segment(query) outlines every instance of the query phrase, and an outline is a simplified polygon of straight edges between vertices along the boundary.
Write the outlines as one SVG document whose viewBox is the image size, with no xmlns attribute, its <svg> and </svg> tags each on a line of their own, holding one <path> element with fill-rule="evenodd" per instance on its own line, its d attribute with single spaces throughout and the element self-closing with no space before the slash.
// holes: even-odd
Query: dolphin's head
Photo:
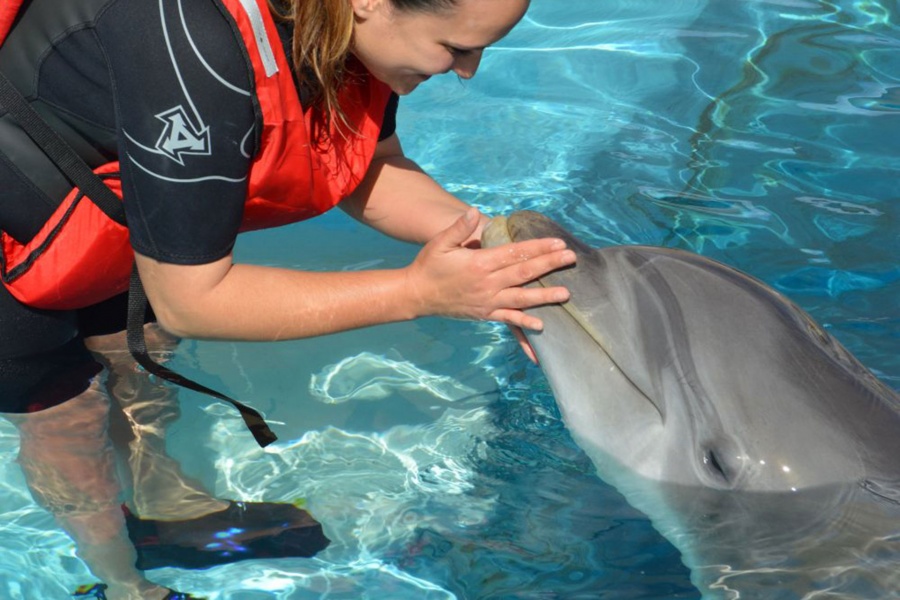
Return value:
<svg viewBox="0 0 900 600">
<path fill-rule="evenodd" d="M 546 275 L 534 285 L 567 286 L 572 297 L 567 303 L 533 309 L 545 321 L 544 331 L 527 333 L 552 388 L 563 417 L 575 440 L 592 457 L 602 476 L 613 483 L 622 472 L 679 485 L 762 491 L 791 491 L 834 483 L 863 482 L 872 477 L 897 481 L 900 470 L 893 457 L 900 455 L 900 421 L 889 403 L 897 399 L 805 313 L 762 283 L 726 266 L 691 253 L 650 247 L 622 246 L 591 249 L 547 217 L 530 211 L 495 218 L 482 236 L 485 246 L 542 237 L 561 237 L 579 257 L 575 266 Z M 875 448 L 870 441 L 874 435 L 882 446 Z"/>
</svg>

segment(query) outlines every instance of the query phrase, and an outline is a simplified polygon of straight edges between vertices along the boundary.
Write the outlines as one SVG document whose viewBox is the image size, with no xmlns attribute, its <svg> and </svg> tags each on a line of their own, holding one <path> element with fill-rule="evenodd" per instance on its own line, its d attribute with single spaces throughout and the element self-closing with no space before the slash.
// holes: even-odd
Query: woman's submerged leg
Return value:
<svg viewBox="0 0 900 600">
<path fill-rule="evenodd" d="M 108 600 L 163 598 L 169 591 L 150 582 L 135 565 L 136 551 L 129 538 L 122 509 L 122 487 L 117 475 L 115 454 L 108 433 L 110 402 L 100 381 L 101 366 L 86 349 L 78 334 L 78 322 L 74 312 L 36 310 L 19 304 L 0 283 L 0 414 L 18 428 L 20 435 L 19 462 L 33 499 L 51 514 L 75 542 L 77 554 L 94 574 L 106 584 Z"/>
<path fill-rule="evenodd" d="M 137 553 L 128 535 L 121 506 L 122 489 L 116 473 L 115 456 L 107 431 L 109 412 L 109 400 L 96 378 L 88 389 L 71 400 L 38 412 L 6 416 L 18 426 L 21 438 L 19 460 L 32 495 L 36 502 L 51 513 L 60 525 L 75 541 L 77 554 L 108 587 L 106 592 L 108 600 L 127 599 L 162 598 L 169 592 L 146 579 L 142 571 L 136 568 Z"/>
<path fill-rule="evenodd" d="M 202 568 L 249 558 L 313 556 L 329 544 L 320 524 L 305 511 L 286 503 L 250 503 L 222 501 L 206 491 L 201 483 L 185 475 L 179 463 L 166 453 L 166 428 L 179 417 L 178 389 L 157 379 L 140 368 L 127 350 L 125 332 L 87 338 L 86 345 L 107 369 L 106 388 L 110 396 L 119 406 L 129 427 L 128 460 L 133 484 L 128 521 L 129 531 L 139 550 L 138 566 L 144 568 L 171 566 Z M 146 345 L 152 358 L 161 364 L 169 358 L 179 341 L 153 322 L 144 327 Z"/>
<path fill-rule="evenodd" d="M 203 488 L 202 484 L 184 474 L 179 463 L 166 453 L 166 429 L 180 417 L 177 388 L 159 381 L 139 367 L 128 351 L 125 332 L 111 334 L 87 338 L 84 343 L 107 369 L 106 389 L 124 415 L 129 428 L 128 461 L 133 485 L 132 496 L 129 502 L 131 512 L 145 519 L 172 521 L 189 520 L 226 509 L 230 503 L 215 498 Z M 177 339 L 152 323 L 145 326 L 145 340 L 151 357 L 158 362 L 165 362 L 177 346 Z"/>
<path fill-rule="evenodd" d="M 70 314 L 34 310 L 17 303 L 0 284 L 0 413 L 19 428 L 21 439 L 19 460 L 33 498 L 51 513 L 76 544 L 77 554 L 106 586 L 107 600 L 163 597 L 169 592 L 146 579 L 142 570 L 164 566 L 199 568 L 256 557 L 312 556 L 330 544 L 321 527 L 308 513 L 289 504 L 227 502 L 214 497 L 198 482 L 184 474 L 179 464 L 165 452 L 166 428 L 179 417 L 176 388 L 146 374 L 127 352 L 125 334 L 110 324 L 106 331 Z M 162 363 L 178 343 L 153 323 L 145 327 L 148 350 Z M 211 548 L 224 531 L 242 531 L 234 547 Z M 110 421 L 123 424 L 124 435 L 110 435 Z M 127 485 L 123 485 L 117 470 L 124 463 L 128 464 Z M 116 314 L 120 311 L 102 309 L 99 313 Z M 132 509 L 123 513 L 123 499 Z M 96 333 L 83 340 L 81 334 Z"/>
</svg>

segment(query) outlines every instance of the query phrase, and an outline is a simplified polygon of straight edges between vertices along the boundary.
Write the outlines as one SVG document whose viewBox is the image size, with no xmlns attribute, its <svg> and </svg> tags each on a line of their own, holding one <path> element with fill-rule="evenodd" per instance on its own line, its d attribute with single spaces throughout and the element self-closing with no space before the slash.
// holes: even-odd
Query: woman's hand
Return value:
<svg viewBox="0 0 900 600">
<path fill-rule="evenodd" d="M 522 287 L 547 273 L 575 263 L 575 254 L 566 248 L 564 242 L 558 239 L 538 239 L 508 244 L 488 249 L 466 247 L 481 224 L 479 212 L 474 208 L 469 210 L 452 225 L 429 242 L 407 269 L 410 291 L 415 295 L 420 315 L 438 315 L 467 319 L 499 321 L 521 329 L 540 330 L 543 325 L 539 318 L 525 313 L 524 309 L 540 305 L 565 302 L 570 296 L 564 287 Z M 534 354 L 526 352 L 532 360 Z"/>
<path fill-rule="evenodd" d="M 536 365 L 540 364 L 535 352 L 522 329 L 516 326 L 508 325 L 509 329 L 519 344 L 523 352 L 525 353 L 529 360 Z"/>
</svg>

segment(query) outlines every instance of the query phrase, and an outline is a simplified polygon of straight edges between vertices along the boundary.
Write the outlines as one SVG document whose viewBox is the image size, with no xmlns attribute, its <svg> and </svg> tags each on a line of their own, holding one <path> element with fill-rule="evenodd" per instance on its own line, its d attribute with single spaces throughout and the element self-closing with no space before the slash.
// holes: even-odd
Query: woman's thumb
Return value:
<svg viewBox="0 0 900 600">
<path fill-rule="evenodd" d="M 443 245 L 450 247 L 459 247 L 470 238 L 478 226 L 479 222 L 479 213 L 478 209 L 471 207 L 441 235 Z"/>
</svg>

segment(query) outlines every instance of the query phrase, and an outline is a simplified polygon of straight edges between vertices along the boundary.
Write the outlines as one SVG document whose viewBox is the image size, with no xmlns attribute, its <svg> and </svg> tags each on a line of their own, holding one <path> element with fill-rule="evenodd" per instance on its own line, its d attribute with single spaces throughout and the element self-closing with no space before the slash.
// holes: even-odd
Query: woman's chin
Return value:
<svg viewBox="0 0 900 600">
<path fill-rule="evenodd" d="M 392 82 L 385 82 L 391 87 L 392 91 L 399 95 L 407 95 L 413 91 L 422 83 L 430 79 L 430 76 L 422 75 L 415 75 L 402 78 Z"/>
</svg>

